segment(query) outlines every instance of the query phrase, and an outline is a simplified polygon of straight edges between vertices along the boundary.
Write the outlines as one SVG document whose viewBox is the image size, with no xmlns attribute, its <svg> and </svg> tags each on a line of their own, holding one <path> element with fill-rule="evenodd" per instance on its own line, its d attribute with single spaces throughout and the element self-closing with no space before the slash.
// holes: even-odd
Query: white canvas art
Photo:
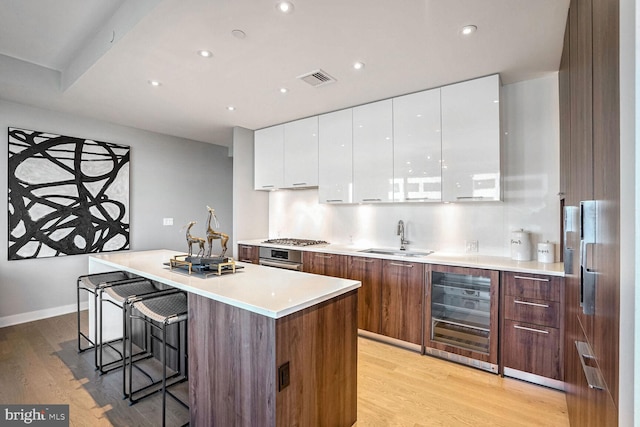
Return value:
<svg viewBox="0 0 640 427">
<path fill-rule="evenodd" d="M 8 258 L 14 260 L 122 250 L 129 249 L 129 170 L 130 148 L 123 145 L 15 128 L 8 128 L 8 186 L 9 199 L 8 206 L 9 245 Z"/>
</svg>

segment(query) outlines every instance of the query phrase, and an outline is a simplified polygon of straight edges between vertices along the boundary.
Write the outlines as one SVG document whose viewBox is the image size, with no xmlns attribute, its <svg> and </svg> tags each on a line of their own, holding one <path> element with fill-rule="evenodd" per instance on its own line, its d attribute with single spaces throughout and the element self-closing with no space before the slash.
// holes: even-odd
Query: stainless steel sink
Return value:
<svg viewBox="0 0 640 427">
<path fill-rule="evenodd" d="M 378 248 L 373 248 L 359 251 L 361 253 L 365 253 L 385 255 L 399 256 L 408 257 L 420 257 L 427 256 L 433 253 L 433 251 L 426 251 L 398 250 Z"/>
</svg>

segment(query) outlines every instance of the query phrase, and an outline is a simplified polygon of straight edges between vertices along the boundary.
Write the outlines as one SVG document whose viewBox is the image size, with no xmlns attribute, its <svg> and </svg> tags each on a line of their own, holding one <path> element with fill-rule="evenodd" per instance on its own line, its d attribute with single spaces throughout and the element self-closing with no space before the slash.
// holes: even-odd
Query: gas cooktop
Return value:
<svg viewBox="0 0 640 427">
<path fill-rule="evenodd" d="M 273 239 L 269 239 L 262 242 L 264 243 L 275 244 L 279 245 L 292 246 L 307 246 L 323 244 L 328 244 L 328 242 L 321 240 L 300 239 L 292 238 L 277 238 Z"/>
</svg>

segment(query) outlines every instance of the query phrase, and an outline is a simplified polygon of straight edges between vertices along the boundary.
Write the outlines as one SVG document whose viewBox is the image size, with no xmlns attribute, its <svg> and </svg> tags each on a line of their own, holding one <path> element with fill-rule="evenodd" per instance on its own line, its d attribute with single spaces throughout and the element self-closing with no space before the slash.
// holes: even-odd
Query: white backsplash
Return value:
<svg viewBox="0 0 640 427">
<path fill-rule="evenodd" d="M 396 233 L 397 222 L 402 219 L 405 224 L 405 237 L 410 241 L 409 248 L 465 253 L 465 240 L 479 241 L 479 254 L 510 257 L 510 233 L 521 228 L 532 233 L 532 252 L 535 256 L 535 244 L 547 241 L 556 243 L 556 259 L 559 253 L 560 221 L 560 207 L 558 198 L 559 174 L 558 94 L 557 73 L 545 77 L 503 86 L 504 131 L 503 144 L 504 202 L 446 204 L 438 203 L 347 205 L 328 205 L 319 203 L 317 189 L 278 191 L 269 194 L 269 237 L 289 237 L 321 239 L 334 243 L 376 247 L 399 247 L 400 240 Z"/>
</svg>

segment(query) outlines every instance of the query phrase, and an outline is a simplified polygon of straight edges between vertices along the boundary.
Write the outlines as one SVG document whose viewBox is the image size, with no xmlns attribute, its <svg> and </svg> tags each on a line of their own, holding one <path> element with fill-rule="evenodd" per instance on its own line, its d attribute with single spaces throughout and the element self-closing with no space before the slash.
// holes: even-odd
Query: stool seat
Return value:
<svg viewBox="0 0 640 427">
<path fill-rule="evenodd" d="M 105 293 L 111 297 L 115 302 L 123 303 L 126 299 L 159 291 L 149 280 L 145 280 L 138 282 L 130 283 L 106 288 Z"/>
<path fill-rule="evenodd" d="M 182 293 L 178 293 L 167 296 L 151 298 L 136 302 L 133 305 L 140 313 L 153 320 L 160 323 L 169 324 L 176 323 L 187 319 L 187 296 Z"/>
</svg>

